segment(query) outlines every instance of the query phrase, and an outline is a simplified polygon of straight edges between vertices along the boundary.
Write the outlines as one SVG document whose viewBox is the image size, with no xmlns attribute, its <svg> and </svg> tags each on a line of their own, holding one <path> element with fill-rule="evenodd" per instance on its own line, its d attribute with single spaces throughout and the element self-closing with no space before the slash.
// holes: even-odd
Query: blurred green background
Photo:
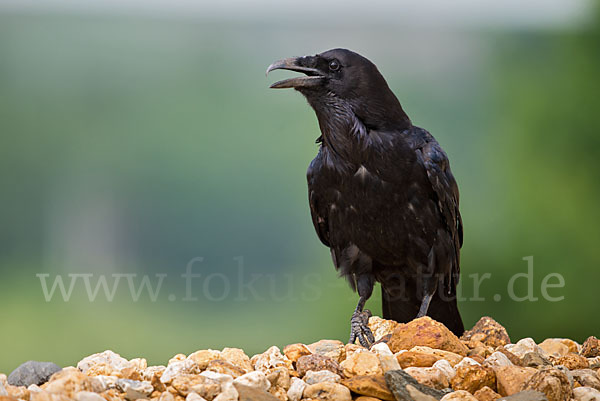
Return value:
<svg viewBox="0 0 600 401">
<path fill-rule="evenodd" d="M 415 124 L 429 129 L 447 151 L 460 188 L 466 239 L 462 254 L 462 314 L 467 328 L 488 314 L 506 326 L 513 340 L 530 336 L 539 341 L 547 337 L 567 337 L 580 341 L 599 332 L 600 197 L 600 15 L 595 3 L 552 0 L 551 16 L 543 19 L 544 2 L 532 2 L 529 8 L 509 0 L 505 10 L 466 14 L 459 9 L 412 8 L 362 14 L 364 5 L 352 2 L 353 14 L 339 14 L 334 5 L 316 18 L 293 2 L 261 15 L 269 6 L 235 5 L 235 13 L 158 9 L 137 12 L 138 1 L 125 11 L 116 6 L 90 10 L 66 5 L 20 7 L 8 1 L 0 12 L 0 368 L 6 374 L 26 359 L 47 360 L 64 365 L 74 364 L 88 354 L 110 349 L 127 357 L 147 357 L 152 364 L 164 364 L 172 355 L 206 348 L 241 347 L 250 355 L 271 346 L 329 338 L 347 340 L 349 318 L 357 300 L 343 280 L 337 279 L 328 252 L 313 232 L 307 203 L 305 169 L 317 150 L 318 125 L 313 113 L 297 92 L 268 90 L 269 83 L 286 75 L 280 71 L 265 79 L 265 67 L 276 59 L 346 46 L 375 61 Z M 47 303 L 37 274 L 49 274 L 48 281 L 74 274 L 92 274 L 93 287 L 99 275 L 128 274 L 166 275 L 156 302 L 144 294 L 134 302 L 124 280 L 111 303 L 101 294 L 90 302 L 80 281 L 67 303 L 57 294 Z M 511 276 L 527 271 L 523 257 L 534 255 L 533 287 L 537 302 L 510 300 L 506 289 Z M 555 271 L 564 277 L 565 287 L 550 289 L 550 296 L 565 297 L 560 303 L 544 300 L 539 290 L 544 276 Z M 205 259 L 194 264 L 193 295 L 197 300 L 184 302 L 186 265 L 197 256 Z M 482 284 L 476 301 L 470 275 L 491 273 Z M 378 292 L 367 305 L 377 314 L 381 312 Z M 527 292 L 525 280 L 517 280 L 516 294 Z M 372 4 L 385 11 L 385 1 Z"/>
</svg>

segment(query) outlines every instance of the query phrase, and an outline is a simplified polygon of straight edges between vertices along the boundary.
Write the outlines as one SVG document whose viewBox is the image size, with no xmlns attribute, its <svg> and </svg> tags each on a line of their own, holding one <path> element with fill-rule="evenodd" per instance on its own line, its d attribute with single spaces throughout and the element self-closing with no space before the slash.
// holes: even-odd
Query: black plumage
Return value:
<svg viewBox="0 0 600 401">
<path fill-rule="evenodd" d="M 307 171 L 310 210 L 315 229 L 321 242 L 330 248 L 334 265 L 360 295 L 359 303 L 352 319 L 351 341 L 357 338 L 364 344 L 374 341 L 367 326 L 368 312 L 363 310 L 364 304 L 371 295 L 375 282 L 382 283 L 383 318 L 404 322 L 426 314 L 443 323 L 459 336 L 465 330 L 456 303 L 456 286 L 458 282 L 462 233 L 458 187 L 450 169 L 447 155 L 429 132 L 413 125 L 375 65 L 359 54 L 343 49 L 335 49 L 313 56 L 284 59 L 272 64 L 267 71 L 284 68 L 306 74 L 272 84 L 272 88 L 294 88 L 303 94 L 316 113 L 321 131 L 319 151 Z"/>
</svg>

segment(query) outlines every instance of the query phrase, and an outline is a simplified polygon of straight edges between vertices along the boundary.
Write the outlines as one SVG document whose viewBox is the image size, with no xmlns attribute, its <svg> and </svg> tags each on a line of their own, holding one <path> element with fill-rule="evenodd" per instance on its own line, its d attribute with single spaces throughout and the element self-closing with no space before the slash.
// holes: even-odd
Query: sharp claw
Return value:
<svg viewBox="0 0 600 401">
<path fill-rule="evenodd" d="M 359 337 L 359 341 L 363 347 L 367 348 L 371 347 L 370 346 L 368 342 L 364 337 L 365 336 L 361 334 Z"/>
<path fill-rule="evenodd" d="M 369 348 L 375 341 L 374 337 L 371 331 L 368 326 L 368 320 L 371 315 L 370 311 L 366 310 L 362 312 L 355 311 L 351 319 L 351 333 L 349 343 L 354 343 L 357 338 L 360 344 L 365 348 Z"/>
</svg>

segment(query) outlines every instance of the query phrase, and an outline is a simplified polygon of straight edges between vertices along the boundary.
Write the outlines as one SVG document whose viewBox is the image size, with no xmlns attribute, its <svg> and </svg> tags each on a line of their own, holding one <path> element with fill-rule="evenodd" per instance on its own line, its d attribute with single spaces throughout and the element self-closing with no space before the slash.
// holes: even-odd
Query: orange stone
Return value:
<svg viewBox="0 0 600 401">
<path fill-rule="evenodd" d="M 402 324 L 395 329 L 388 344 L 391 350 L 395 353 L 401 350 L 409 350 L 415 346 L 425 346 L 437 349 L 449 351 L 463 356 L 467 355 L 468 349 L 452 332 L 441 323 L 440 323 L 426 316 L 414 320 L 406 324 Z"/>
<path fill-rule="evenodd" d="M 410 351 L 405 351 L 407 352 L 397 353 L 396 357 L 399 363 L 402 368 L 411 367 L 430 367 L 441 358 L 437 356 L 430 354 L 423 353 Z"/>
</svg>

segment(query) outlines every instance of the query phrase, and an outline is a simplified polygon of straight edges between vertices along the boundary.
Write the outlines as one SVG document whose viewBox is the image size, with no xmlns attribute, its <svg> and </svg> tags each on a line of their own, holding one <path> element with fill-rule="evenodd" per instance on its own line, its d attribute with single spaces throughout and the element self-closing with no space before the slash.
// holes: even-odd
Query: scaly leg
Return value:
<svg viewBox="0 0 600 401">
<path fill-rule="evenodd" d="M 360 296 L 359 301 L 351 319 L 351 331 L 349 343 L 354 343 L 357 338 L 362 346 L 368 348 L 376 341 L 368 325 L 368 319 L 372 316 L 369 310 L 363 310 L 367 299 L 363 296 Z"/>
<path fill-rule="evenodd" d="M 425 294 L 421 302 L 420 308 L 416 318 L 419 318 L 425 316 L 426 316 L 433 294 Z"/>
</svg>

